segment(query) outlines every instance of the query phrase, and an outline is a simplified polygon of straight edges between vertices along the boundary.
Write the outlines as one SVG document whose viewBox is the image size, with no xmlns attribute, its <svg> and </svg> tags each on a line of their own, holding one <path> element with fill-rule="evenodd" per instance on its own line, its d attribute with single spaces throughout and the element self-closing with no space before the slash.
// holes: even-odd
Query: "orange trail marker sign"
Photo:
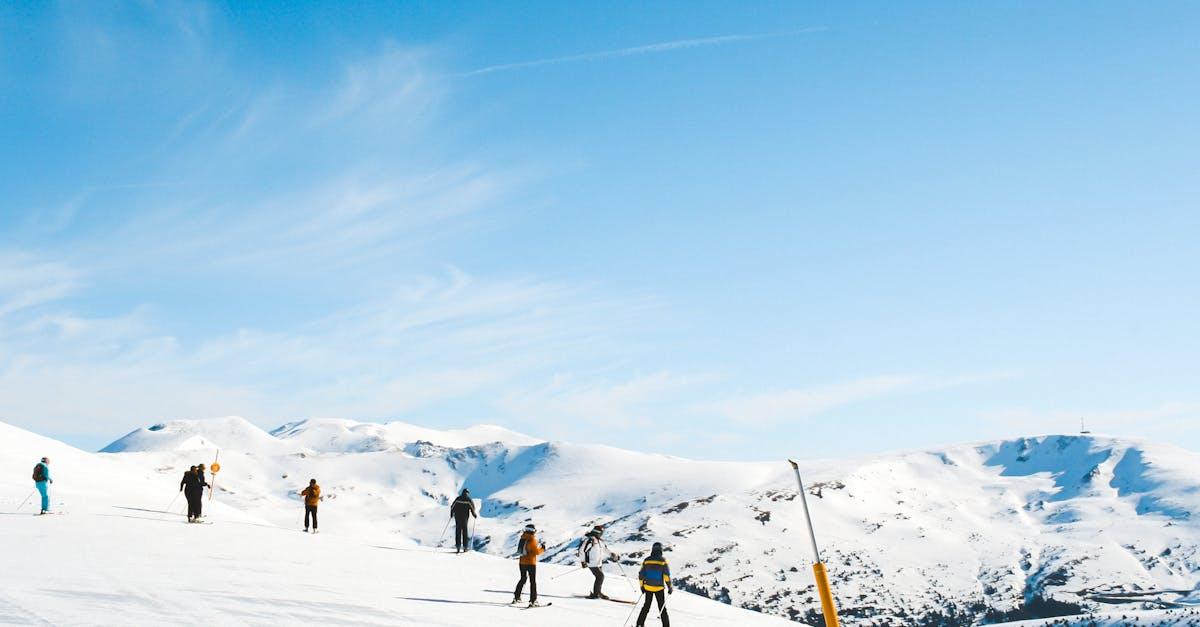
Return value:
<svg viewBox="0 0 1200 627">
<path fill-rule="evenodd" d="M 213 495 L 215 491 L 216 479 L 217 474 L 221 468 L 219 462 L 219 449 L 218 449 L 215 456 L 214 461 L 210 466 L 210 470 L 213 476 L 213 481 L 210 487 L 209 500 L 211 502 Z"/>
</svg>

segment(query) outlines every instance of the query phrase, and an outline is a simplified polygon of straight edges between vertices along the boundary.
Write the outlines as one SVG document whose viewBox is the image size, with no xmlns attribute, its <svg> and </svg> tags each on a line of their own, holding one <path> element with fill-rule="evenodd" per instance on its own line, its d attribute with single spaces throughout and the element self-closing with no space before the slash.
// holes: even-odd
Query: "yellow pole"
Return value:
<svg viewBox="0 0 1200 627">
<path fill-rule="evenodd" d="M 807 503 L 805 491 L 797 462 L 789 460 L 796 477 L 813 555 L 813 569 L 826 627 L 840 627 L 835 604 L 825 565 L 821 560 L 809 509 Z"/>
<path fill-rule="evenodd" d="M 835 604 L 830 584 L 828 580 L 825 564 L 817 562 L 813 564 L 813 569 L 822 606 L 826 627 L 839 627 L 839 620 L 837 616 Z"/>
</svg>

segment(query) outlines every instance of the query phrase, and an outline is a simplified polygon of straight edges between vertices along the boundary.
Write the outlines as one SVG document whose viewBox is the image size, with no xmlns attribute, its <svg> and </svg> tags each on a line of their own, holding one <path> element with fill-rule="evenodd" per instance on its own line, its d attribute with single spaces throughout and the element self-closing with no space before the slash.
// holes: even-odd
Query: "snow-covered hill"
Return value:
<svg viewBox="0 0 1200 627">
<path fill-rule="evenodd" d="M 552 606 L 530 610 L 508 605 L 518 572 L 514 561 L 481 553 L 458 555 L 418 544 L 381 526 L 368 533 L 350 532 L 339 523 L 361 514 L 342 511 L 341 502 L 354 502 L 353 495 L 325 503 L 321 535 L 300 534 L 292 503 L 281 492 L 245 510 L 223 501 L 251 484 L 266 483 L 263 469 L 313 457 L 306 453 L 275 458 L 245 451 L 225 455 L 231 489 L 207 505 L 210 525 L 187 525 L 175 497 L 179 472 L 171 459 L 210 461 L 215 451 L 193 448 L 195 436 L 238 438 L 237 447 L 265 442 L 260 435 L 229 419 L 202 423 L 172 423 L 151 431 L 161 437 L 137 439 L 143 447 L 163 447 L 168 453 L 91 454 L 0 423 L 0 476 L 6 477 L 0 490 L 0 625 L 243 625 L 324 624 L 451 626 L 551 625 L 608 626 L 627 620 L 632 606 L 573 597 L 581 587 L 579 569 L 548 564 L 540 568 L 540 597 Z M 678 624 L 767 627 L 787 622 L 678 591 L 668 605 Z M 52 458 L 53 508 L 67 514 L 36 517 L 24 502 L 29 484 L 23 481 L 41 455 Z M 609 586 L 613 596 L 633 599 L 633 582 L 615 577 Z M 286 513 L 271 511 L 274 505 L 287 506 Z M 343 494 L 355 495 L 351 485 Z"/>
<path fill-rule="evenodd" d="M 706 462 L 593 446 L 541 441 L 493 426 L 441 432 L 398 423 L 378 425 L 348 421 L 311 421 L 288 424 L 268 433 L 241 419 L 175 421 L 132 432 L 96 455 L 71 453 L 114 473 L 126 473 L 143 502 L 169 502 L 185 466 L 220 456 L 217 501 L 225 508 L 212 514 L 270 529 L 299 527 L 302 510 L 295 492 L 314 476 L 328 495 L 321 511 L 324 532 L 351 538 L 383 538 L 404 548 L 435 547 L 445 528 L 448 503 L 463 485 L 470 487 L 482 514 L 473 533 L 476 549 L 502 558 L 513 553 L 518 530 L 529 520 L 539 525 L 551 561 L 571 565 L 580 535 L 595 524 L 605 524 L 614 549 L 626 557 L 612 572 L 629 574 L 653 540 L 665 543 L 680 587 L 727 603 L 814 624 L 820 621 L 794 480 L 786 463 Z M 851 460 L 802 462 L 810 499 L 845 625 L 959 625 L 1118 608 L 1129 612 L 1191 601 L 1186 595 L 1132 595 L 1149 591 L 1192 590 L 1199 576 L 1200 456 L 1171 446 L 1096 436 L 1045 436 Z M 586 591 L 587 576 L 563 576 L 560 590 Z M 40 455 L 37 441 L 19 448 L 29 461 Z"/>
<path fill-rule="evenodd" d="M 1002 627 L 1161 627 L 1165 626 L 1182 627 L 1200 627 L 1200 608 L 1192 607 L 1178 609 L 1139 611 L 1107 611 L 1054 618 L 1004 623 Z"/>
</svg>

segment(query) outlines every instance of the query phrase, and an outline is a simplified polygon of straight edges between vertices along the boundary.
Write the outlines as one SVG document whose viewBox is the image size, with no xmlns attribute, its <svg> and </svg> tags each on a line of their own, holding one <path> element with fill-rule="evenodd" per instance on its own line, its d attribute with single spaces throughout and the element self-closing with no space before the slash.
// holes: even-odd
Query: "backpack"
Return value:
<svg viewBox="0 0 1200 627">
<path fill-rule="evenodd" d="M 40 482 L 46 480 L 45 475 L 45 467 L 40 463 L 35 466 L 33 472 L 32 477 L 35 482 Z"/>
<path fill-rule="evenodd" d="M 590 561 L 590 553 L 595 544 L 596 540 L 593 536 L 587 535 L 583 540 L 582 554 L 585 561 Z"/>
</svg>

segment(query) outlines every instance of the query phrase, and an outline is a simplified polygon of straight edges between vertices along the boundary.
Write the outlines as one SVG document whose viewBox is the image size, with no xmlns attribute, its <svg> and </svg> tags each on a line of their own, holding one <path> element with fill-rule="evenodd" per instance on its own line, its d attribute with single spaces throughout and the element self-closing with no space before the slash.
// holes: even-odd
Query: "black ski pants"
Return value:
<svg viewBox="0 0 1200 627">
<path fill-rule="evenodd" d="M 657 600 L 657 604 L 660 610 L 661 624 L 665 627 L 669 627 L 670 623 L 668 613 L 665 608 L 665 591 L 661 590 L 653 592 L 644 590 L 645 602 L 639 614 L 636 625 L 639 627 L 644 627 L 652 603 L 652 599 Z"/>
<path fill-rule="evenodd" d="M 520 565 L 520 579 L 514 593 L 514 599 L 519 599 L 521 597 L 522 591 L 527 579 L 530 585 L 530 601 L 531 603 L 537 600 L 536 565 Z"/>
<path fill-rule="evenodd" d="M 605 577 L 601 568 L 597 567 L 589 567 L 589 569 L 595 578 L 593 588 L 593 596 L 599 596 L 602 594 L 602 587 Z"/>
<path fill-rule="evenodd" d="M 459 518 L 455 517 L 455 540 L 456 550 L 467 550 L 469 546 L 468 517 Z"/>
<path fill-rule="evenodd" d="M 199 518 L 202 513 L 202 502 L 203 490 L 185 490 L 185 496 L 188 506 L 188 518 L 191 519 Z"/>
<path fill-rule="evenodd" d="M 309 527 L 310 515 L 311 517 L 312 529 L 317 530 L 317 506 L 311 505 L 305 505 L 305 516 L 304 523 L 306 531 Z"/>
</svg>

